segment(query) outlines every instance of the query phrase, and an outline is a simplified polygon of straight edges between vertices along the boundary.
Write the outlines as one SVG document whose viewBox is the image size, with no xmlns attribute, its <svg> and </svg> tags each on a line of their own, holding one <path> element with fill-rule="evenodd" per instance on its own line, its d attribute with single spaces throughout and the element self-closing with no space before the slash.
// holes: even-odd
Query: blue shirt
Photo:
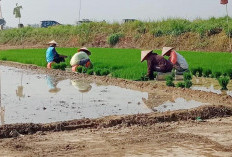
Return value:
<svg viewBox="0 0 232 157">
<path fill-rule="evenodd" d="M 53 61 L 55 57 L 59 56 L 55 49 L 55 47 L 52 47 L 52 46 L 48 48 L 46 52 L 46 59 L 48 63 Z"/>
</svg>

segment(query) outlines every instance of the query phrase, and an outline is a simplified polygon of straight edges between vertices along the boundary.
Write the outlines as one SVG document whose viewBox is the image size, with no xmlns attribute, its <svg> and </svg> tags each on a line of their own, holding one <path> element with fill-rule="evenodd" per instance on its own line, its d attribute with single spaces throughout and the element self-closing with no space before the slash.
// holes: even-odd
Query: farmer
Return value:
<svg viewBox="0 0 232 157">
<path fill-rule="evenodd" d="M 91 62 L 89 57 L 91 54 L 91 52 L 85 47 L 83 47 L 79 49 L 77 53 L 75 53 L 71 59 L 70 64 L 72 67 L 72 71 L 75 72 L 77 67 L 81 65 L 82 66 L 84 66 L 88 68 L 90 67 L 92 63 Z"/>
<path fill-rule="evenodd" d="M 163 47 L 162 54 L 162 56 L 169 56 L 169 61 L 171 61 L 171 64 L 172 62 L 174 68 L 176 69 L 176 73 L 178 74 L 182 74 L 186 71 L 188 70 L 188 64 L 184 57 L 177 52 L 175 51 L 173 47 Z"/>
<path fill-rule="evenodd" d="M 65 58 L 67 58 L 67 56 L 62 55 L 58 54 L 55 48 L 58 44 L 57 43 L 57 42 L 53 40 L 49 42 L 49 46 L 50 45 L 46 52 L 46 59 L 48 63 L 47 68 L 51 68 L 51 64 L 54 62 L 56 63 L 65 62 Z"/>
<path fill-rule="evenodd" d="M 173 67 L 172 63 L 164 58 L 164 57 L 159 55 L 156 53 L 152 53 L 153 51 L 151 50 L 147 50 L 149 51 L 142 51 L 141 54 L 141 62 L 144 62 L 142 61 L 147 60 L 147 67 L 148 65 L 147 75 L 149 78 L 150 79 L 154 79 L 154 75 L 153 72 L 161 72 L 165 73 L 167 72 L 171 72 Z"/>
</svg>

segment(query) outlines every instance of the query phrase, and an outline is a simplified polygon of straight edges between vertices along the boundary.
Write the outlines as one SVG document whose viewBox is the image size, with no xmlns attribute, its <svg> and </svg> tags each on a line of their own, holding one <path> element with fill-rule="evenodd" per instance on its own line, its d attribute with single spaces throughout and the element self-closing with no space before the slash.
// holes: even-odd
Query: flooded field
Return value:
<svg viewBox="0 0 232 157">
<path fill-rule="evenodd" d="M 131 90 L 113 86 L 102 86 L 83 80 L 72 80 L 45 75 L 31 74 L 22 70 L 1 66 L 1 124 L 24 123 L 47 123 L 52 122 L 86 118 L 95 118 L 112 115 L 147 113 L 152 112 L 143 102 L 141 98 L 147 98 L 148 93 Z"/>
<path fill-rule="evenodd" d="M 223 91 L 222 92 L 221 87 L 216 79 L 210 78 L 198 78 L 194 77 L 193 80 L 193 87 L 190 88 L 194 90 L 198 90 L 202 91 L 215 93 L 217 94 L 228 95 L 232 97 L 232 82 L 231 79 L 227 87 L 228 89 L 228 91 Z"/>
<path fill-rule="evenodd" d="M 161 93 L 158 91 L 154 91 L 154 93 L 150 93 L 132 90 L 110 85 L 102 85 L 82 79 L 67 79 L 63 77 L 56 77 L 52 75 L 38 74 L 32 71 L 20 69 L 4 66 L 0 66 L 1 74 L 1 88 L 0 125 L 6 124 L 25 123 L 46 123 L 88 118 L 97 118 L 115 115 L 127 115 L 157 112 L 162 112 L 186 109 L 191 109 L 208 104 L 197 101 L 192 98 L 187 100 L 179 96 L 176 97 L 168 93 Z M 230 91 L 227 93 L 231 94 Z"/>
</svg>

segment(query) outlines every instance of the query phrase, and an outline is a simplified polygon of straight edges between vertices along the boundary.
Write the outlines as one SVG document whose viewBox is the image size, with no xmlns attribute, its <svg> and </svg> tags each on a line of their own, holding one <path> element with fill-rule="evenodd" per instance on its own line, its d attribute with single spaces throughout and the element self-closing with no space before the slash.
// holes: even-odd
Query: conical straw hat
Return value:
<svg viewBox="0 0 232 157">
<path fill-rule="evenodd" d="M 169 51 L 175 48 L 171 47 L 163 47 L 162 53 L 162 57 L 163 56 Z"/>
<path fill-rule="evenodd" d="M 89 55 L 91 55 L 91 52 L 85 47 L 80 48 L 78 51 L 83 51 L 87 53 Z"/>
<path fill-rule="evenodd" d="M 144 61 L 146 56 L 154 50 L 147 50 L 145 51 L 141 51 L 141 62 L 143 62 Z"/>
<path fill-rule="evenodd" d="M 58 45 L 58 43 L 54 40 L 53 40 L 48 43 L 50 44 L 54 44 Z"/>
</svg>

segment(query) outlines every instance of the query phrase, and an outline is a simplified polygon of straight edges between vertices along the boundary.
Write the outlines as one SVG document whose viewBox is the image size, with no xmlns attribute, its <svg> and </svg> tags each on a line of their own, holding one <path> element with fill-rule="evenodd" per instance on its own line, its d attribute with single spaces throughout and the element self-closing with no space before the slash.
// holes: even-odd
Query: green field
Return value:
<svg viewBox="0 0 232 157">
<path fill-rule="evenodd" d="M 113 77 L 117 77 L 122 78 L 136 80 L 140 79 L 147 71 L 146 61 L 143 63 L 140 62 L 140 50 L 136 49 L 124 49 L 102 48 L 90 48 L 92 55 L 90 56 L 92 63 L 93 61 L 94 68 L 99 68 L 103 69 L 104 68 L 109 69 Z M 214 72 L 221 72 L 223 73 L 229 71 L 227 70 L 232 70 L 232 53 L 216 53 L 196 52 L 182 51 L 178 51 L 184 56 L 189 64 L 190 69 L 195 68 L 201 67 L 204 69 L 210 69 Z M 34 64 L 40 66 L 46 67 L 46 62 L 45 57 L 46 49 L 15 49 L 13 50 L 2 50 L 0 53 L 0 60 L 4 60 L 24 63 L 29 64 Z M 71 57 L 77 50 L 77 48 L 57 48 L 58 53 L 63 54 L 69 56 L 67 60 L 66 59 L 66 63 L 69 67 L 69 62 Z M 161 53 L 158 49 L 156 52 Z"/>
</svg>

